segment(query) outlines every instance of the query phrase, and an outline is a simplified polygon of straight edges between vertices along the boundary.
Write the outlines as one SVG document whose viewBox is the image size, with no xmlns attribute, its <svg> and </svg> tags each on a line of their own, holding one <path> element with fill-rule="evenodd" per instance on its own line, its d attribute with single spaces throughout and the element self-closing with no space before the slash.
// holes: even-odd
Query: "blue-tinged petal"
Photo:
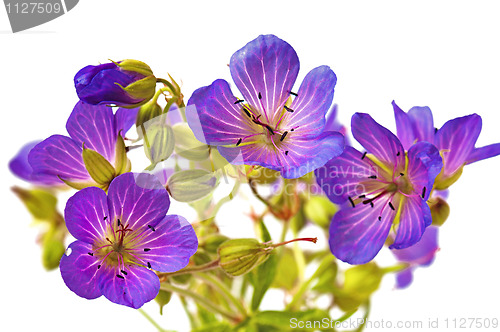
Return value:
<svg viewBox="0 0 500 332">
<path fill-rule="evenodd" d="M 126 108 L 119 108 L 114 115 L 114 120 L 115 136 L 116 138 L 120 132 L 123 138 L 127 131 L 135 124 L 139 108 L 134 108 L 130 109 Z"/>
<path fill-rule="evenodd" d="M 9 168 L 15 175 L 24 180 L 32 183 L 38 185 L 50 186 L 63 184 L 61 180 L 56 176 L 52 174 L 38 173 L 34 173 L 31 165 L 29 164 L 28 159 L 29 151 L 42 141 L 36 141 L 25 144 L 15 156 L 10 160 L 9 164 Z"/>
<path fill-rule="evenodd" d="M 109 214 L 108 204 L 106 194 L 102 189 L 95 187 L 88 187 L 79 191 L 67 201 L 65 209 L 65 220 L 68 231 L 77 239 L 92 244 L 106 237 L 106 233 Z"/>
<path fill-rule="evenodd" d="M 408 152 L 408 177 L 414 189 L 414 194 L 421 196 L 426 201 L 429 197 L 431 191 L 436 177 L 441 171 L 443 164 L 441 156 L 437 148 L 432 144 L 425 142 L 420 142 L 413 145 Z"/>
<path fill-rule="evenodd" d="M 231 75 L 236 85 L 243 95 L 244 99 L 253 107 L 263 113 L 267 122 L 274 117 L 276 112 L 281 110 L 289 96 L 297 76 L 299 69 L 299 60 L 295 51 L 289 44 L 273 35 L 261 35 L 233 54 L 230 61 L 230 69 Z"/>
<path fill-rule="evenodd" d="M 414 132 L 412 122 L 408 114 L 403 111 L 393 100 L 392 105 L 394 110 L 395 120 L 396 122 L 397 136 L 399 139 L 405 150 L 408 150 L 416 140 L 416 136 Z"/>
<path fill-rule="evenodd" d="M 334 89 L 337 79 L 335 73 L 327 66 L 320 66 L 310 71 L 304 79 L 298 91 L 298 95 L 290 106 L 293 112 L 286 112 L 283 121 L 287 127 L 294 128 L 296 133 L 301 135 L 303 138 L 316 136 L 321 133 L 325 125 L 325 116 L 332 103 L 334 93 Z M 280 113 L 276 113 L 276 117 L 273 123 L 277 123 L 279 119 Z"/>
<path fill-rule="evenodd" d="M 497 144 L 493 144 L 479 148 L 474 148 L 470 154 L 469 155 L 466 163 L 469 164 L 486 159 L 500 155 L 500 143 L 495 143 Z"/>
<path fill-rule="evenodd" d="M 298 178 L 321 167 L 330 160 L 340 155 L 344 149 L 344 138 L 341 133 L 329 131 L 331 132 L 324 132 L 319 136 L 313 139 L 303 139 L 302 137 L 296 138 L 295 134 L 291 136 L 289 140 L 284 140 L 280 148 L 289 152 L 286 154 L 279 154 L 280 164 L 282 166 L 281 173 L 284 178 Z"/>
<path fill-rule="evenodd" d="M 123 274 L 121 270 L 118 266 L 104 266 L 100 269 L 104 271 L 99 274 L 97 282 L 100 290 L 104 296 L 112 302 L 137 309 L 147 302 L 153 300 L 158 294 L 160 287 L 160 282 L 158 276 L 152 271 L 136 265 L 126 266 L 125 270 L 127 274 Z"/>
<path fill-rule="evenodd" d="M 75 106 L 67 122 L 66 129 L 73 140 L 81 146 L 85 143 L 85 147 L 96 151 L 113 164 L 115 155 L 116 137 L 114 119 L 112 108 L 104 105 L 92 105 L 79 101 Z"/>
<path fill-rule="evenodd" d="M 123 224 L 128 226 L 129 229 L 135 230 L 148 225 L 155 227 L 163 218 L 166 214 L 170 203 L 167 191 L 165 189 L 154 175 L 143 173 L 125 173 L 115 178 L 111 183 L 108 190 L 108 204 L 112 220 L 119 218 Z"/>
<path fill-rule="evenodd" d="M 435 128 L 434 126 L 432 113 L 429 107 L 422 107 L 416 106 L 411 108 L 408 112 L 408 116 L 411 120 L 415 137 L 419 141 L 423 141 L 431 143 L 434 143 Z"/>
<path fill-rule="evenodd" d="M 146 237 L 140 239 L 134 249 L 139 249 L 141 259 L 149 263 L 153 270 L 164 272 L 175 272 L 187 266 L 190 258 L 197 250 L 198 246 L 198 241 L 193 228 L 185 218 L 175 215 L 168 215 L 155 227 L 155 231 L 148 231 Z"/>
<path fill-rule="evenodd" d="M 219 79 L 215 81 L 209 86 L 203 87 L 196 90 L 188 101 L 188 106 L 186 110 L 186 115 L 188 123 L 196 138 L 201 142 L 212 145 L 229 145 L 236 144 L 238 140 L 252 134 L 251 127 L 252 124 L 250 119 L 243 109 L 243 105 L 233 103 L 238 100 L 232 93 L 227 82 Z"/>
<path fill-rule="evenodd" d="M 434 259 L 436 253 L 439 248 L 438 243 L 438 227 L 432 226 L 426 227 L 426 229 L 422 237 L 419 242 L 412 246 L 404 249 L 393 249 L 392 252 L 396 257 L 400 261 L 412 264 L 413 265 L 426 266 L 431 264 Z"/>
<path fill-rule="evenodd" d="M 413 269 L 411 268 L 406 268 L 396 274 L 396 288 L 402 289 L 407 287 L 412 283 L 413 277 Z"/>
<path fill-rule="evenodd" d="M 374 258 L 382 247 L 390 231 L 396 212 L 387 206 L 391 200 L 391 196 L 385 195 L 374 201 L 374 207 L 362 204 L 358 205 L 354 208 L 347 205 L 334 215 L 330 228 L 330 235 L 329 242 L 331 251 L 338 259 L 351 264 L 363 264 L 368 262 Z M 392 203 L 396 211 L 399 205 L 396 196 Z"/>
<path fill-rule="evenodd" d="M 85 167 L 82 156 L 82 146 L 78 144 L 70 138 L 62 135 L 53 135 L 35 146 L 30 152 L 28 156 L 28 160 L 33 169 L 33 172 L 38 173 L 50 174 L 58 176 L 65 180 L 75 180 L 79 182 L 87 182 L 92 180 Z"/>
<path fill-rule="evenodd" d="M 351 123 L 352 132 L 355 139 L 370 153 L 383 163 L 391 168 L 395 168 L 397 172 L 405 167 L 405 156 L 404 149 L 399 140 L 394 134 L 384 127 L 378 124 L 370 115 L 363 113 L 357 113 L 353 115 Z"/>
<path fill-rule="evenodd" d="M 230 163 L 234 165 L 259 165 L 271 169 L 279 171 L 281 168 L 279 159 L 275 149 L 273 146 L 261 142 L 253 144 L 243 145 L 236 147 L 230 147 L 218 146 L 217 148 L 219 153 Z"/>
<path fill-rule="evenodd" d="M 338 121 L 338 108 L 337 104 L 333 104 L 331 108 L 327 113 L 325 117 L 326 119 L 324 130 L 325 131 L 335 131 L 339 132 L 344 135 L 345 143 L 348 144 L 347 132 L 347 128 Z"/>
<path fill-rule="evenodd" d="M 97 277 L 101 272 L 97 267 L 99 263 L 99 259 L 95 256 L 87 254 L 92 251 L 92 247 L 90 244 L 79 241 L 74 241 L 68 248 L 67 253 L 61 257 L 60 266 L 61 275 L 68 288 L 79 296 L 88 299 L 94 299 L 100 297 L 102 294 L 97 283 Z"/>
<path fill-rule="evenodd" d="M 454 119 L 447 122 L 437 131 L 435 138 L 435 146 L 442 152 L 444 165 L 443 169 L 444 177 L 448 177 L 452 175 L 462 167 L 469 159 L 481 130 L 482 124 L 481 116 L 475 114 L 470 115 Z"/>
<path fill-rule="evenodd" d="M 347 202 L 349 197 L 357 197 L 360 195 L 376 189 L 377 186 L 386 185 L 375 180 L 369 179 L 370 176 L 384 177 L 388 178 L 389 176 L 369 159 L 366 155 L 347 145 L 341 155 L 329 161 L 322 167 L 318 168 L 315 172 L 317 182 L 329 199 L 335 203 L 340 204 Z"/>
<path fill-rule="evenodd" d="M 388 248 L 393 249 L 401 249 L 409 247 L 413 245 L 419 241 L 424 233 L 426 227 L 432 223 L 432 218 L 430 209 L 426 202 L 420 196 L 411 196 L 401 198 L 401 210 L 398 229 L 394 243 Z"/>
</svg>

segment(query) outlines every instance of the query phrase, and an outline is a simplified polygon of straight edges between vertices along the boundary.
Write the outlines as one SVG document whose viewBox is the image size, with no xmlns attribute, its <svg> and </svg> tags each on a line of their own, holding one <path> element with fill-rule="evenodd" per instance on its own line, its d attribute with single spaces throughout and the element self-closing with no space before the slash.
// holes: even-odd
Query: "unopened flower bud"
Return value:
<svg viewBox="0 0 500 332">
<path fill-rule="evenodd" d="M 167 189 L 174 199 L 181 202 L 191 202 L 199 199 L 211 193 L 218 186 L 218 178 L 214 173 L 198 169 L 193 170 L 187 170 L 174 173 L 167 181 Z"/>
<path fill-rule="evenodd" d="M 225 242 L 218 248 L 219 265 L 229 276 L 238 276 L 249 272 L 254 268 L 265 261 L 266 261 L 273 248 L 259 242 L 255 239 L 247 238 L 249 239 L 233 239 Z"/>
</svg>

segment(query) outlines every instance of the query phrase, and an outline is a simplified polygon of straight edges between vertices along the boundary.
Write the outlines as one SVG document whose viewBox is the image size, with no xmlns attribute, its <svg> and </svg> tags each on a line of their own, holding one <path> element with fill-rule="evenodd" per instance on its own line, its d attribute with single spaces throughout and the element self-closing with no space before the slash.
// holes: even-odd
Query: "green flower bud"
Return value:
<svg viewBox="0 0 500 332">
<path fill-rule="evenodd" d="M 172 128 L 166 123 L 166 114 L 163 114 L 148 121 L 141 126 L 141 130 L 143 135 L 145 155 L 151 162 L 154 165 L 169 158 L 174 150 L 175 140 Z"/>
<path fill-rule="evenodd" d="M 45 269 L 50 270 L 56 269 L 59 265 L 60 260 L 66 249 L 62 240 L 56 234 L 56 232 L 51 230 L 45 234 L 43 238 L 42 249 L 42 262 Z"/>
<path fill-rule="evenodd" d="M 249 272 L 254 268 L 267 260 L 273 248 L 259 242 L 255 239 L 248 238 L 250 239 L 235 239 L 229 240 L 220 245 L 218 251 L 219 265 L 229 276 L 238 276 Z"/>
<path fill-rule="evenodd" d="M 138 73 L 144 76 L 149 76 L 153 75 L 153 72 L 149 66 L 145 63 L 141 61 L 132 59 L 127 59 L 119 62 L 115 64 L 123 70 Z"/>
<path fill-rule="evenodd" d="M 163 307 L 169 303 L 172 295 L 172 293 L 164 290 L 160 290 L 158 294 L 155 299 L 155 301 L 159 304 L 160 310 L 160 315 L 163 315 Z"/>
<path fill-rule="evenodd" d="M 436 226 L 440 226 L 444 224 L 444 223 L 447 219 L 450 213 L 450 208 L 446 201 L 438 196 L 435 203 L 434 203 L 430 206 L 432 218 L 432 224 Z"/>
<path fill-rule="evenodd" d="M 53 194 L 49 192 L 44 190 L 38 189 L 27 190 L 19 187 L 12 187 L 12 190 L 24 204 L 30 213 L 34 218 L 38 220 L 49 221 L 55 221 L 55 219 L 58 214 L 56 207 L 57 202 L 57 198 Z"/>
<path fill-rule="evenodd" d="M 147 103 L 141 106 L 137 114 L 136 123 L 138 134 L 141 139 L 143 137 L 143 133 L 140 126 L 151 120 L 161 115 L 163 111 L 161 106 L 157 102 L 157 101 L 153 99 Z"/>
<path fill-rule="evenodd" d="M 214 173 L 198 169 L 196 170 L 187 170 L 174 173 L 167 181 L 167 189 L 172 197 L 176 200 L 182 202 L 191 202 L 200 199 L 209 194 L 218 186 L 218 178 Z"/>
</svg>

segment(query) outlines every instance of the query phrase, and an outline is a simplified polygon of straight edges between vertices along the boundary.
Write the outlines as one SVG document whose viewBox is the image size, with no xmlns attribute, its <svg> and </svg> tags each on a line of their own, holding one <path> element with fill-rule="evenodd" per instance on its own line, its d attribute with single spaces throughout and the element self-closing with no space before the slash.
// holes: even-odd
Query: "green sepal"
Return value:
<svg viewBox="0 0 500 332">
<path fill-rule="evenodd" d="M 118 63 L 114 62 L 117 66 L 119 66 L 122 70 L 127 71 L 135 72 L 141 74 L 145 76 L 149 76 L 153 75 L 153 72 L 149 66 L 145 63 L 141 61 L 132 59 L 127 59 L 123 60 Z"/>
<path fill-rule="evenodd" d="M 225 242 L 218 248 L 219 265 L 229 276 L 238 276 L 249 272 L 254 268 L 267 260 L 272 249 L 263 244 L 259 243 L 256 239 L 249 238 L 247 239 L 233 239 Z"/>
<path fill-rule="evenodd" d="M 117 176 L 121 174 L 123 174 L 127 172 L 130 172 L 131 168 L 131 163 L 127 156 L 126 146 L 125 145 L 123 137 L 120 135 L 118 135 L 116 144 L 115 153 L 115 172 Z"/>
<path fill-rule="evenodd" d="M 135 107 L 144 104 L 148 101 L 154 96 L 156 89 L 156 78 L 152 75 L 136 81 L 126 86 L 121 88 L 125 91 L 133 98 L 137 99 L 141 99 L 144 101 L 133 105 Z"/>
<path fill-rule="evenodd" d="M 174 173 L 167 181 L 167 189 L 172 197 L 176 200 L 182 202 L 191 202 L 202 198 L 214 191 L 218 184 L 219 180 L 215 173 L 210 172 L 198 169 L 186 170 Z"/>
<path fill-rule="evenodd" d="M 57 235 L 57 230 L 51 229 L 43 236 L 42 249 L 42 264 L 46 270 L 52 270 L 58 268 L 60 260 L 66 249 L 63 241 L 63 237 Z"/>
<path fill-rule="evenodd" d="M 57 198 L 51 193 L 47 191 L 40 189 L 34 189 L 28 190 L 15 186 L 10 189 L 18 196 L 18 197 L 24 204 L 30 213 L 34 218 L 38 220 L 49 221 L 53 221 L 58 213 L 56 208 L 57 202 Z"/>
<path fill-rule="evenodd" d="M 108 184 L 104 185 L 101 185 L 94 182 L 81 182 L 66 180 L 59 176 L 57 177 L 67 185 L 74 189 L 79 190 L 89 187 L 96 186 L 102 188 L 102 189 L 107 188 Z"/>
<path fill-rule="evenodd" d="M 151 120 L 161 115 L 162 113 L 162 109 L 160 105 L 158 105 L 157 101 L 154 99 L 141 106 L 137 114 L 136 125 L 139 137 L 142 138 L 143 134 L 141 126 Z"/>
<path fill-rule="evenodd" d="M 115 176 L 115 170 L 111 164 L 101 155 L 97 152 L 93 150 L 83 147 L 82 156 L 85 166 L 89 174 L 93 180 L 97 183 L 101 185 L 106 185 L 110 183 Z"/>
<path fill-rule="evenodd" d="M 445 177 L 443 171 L 444 173 L 444 167 L 439 175 L 437 176 L 435 180 L 434 189 L 439 190 L 444 190 L 448 188 L 453 184 L 461 177 L 463 170 L 464 165 L 463 167 L 462 165 L 456 172 L 449 176 Z"/>
</svg>

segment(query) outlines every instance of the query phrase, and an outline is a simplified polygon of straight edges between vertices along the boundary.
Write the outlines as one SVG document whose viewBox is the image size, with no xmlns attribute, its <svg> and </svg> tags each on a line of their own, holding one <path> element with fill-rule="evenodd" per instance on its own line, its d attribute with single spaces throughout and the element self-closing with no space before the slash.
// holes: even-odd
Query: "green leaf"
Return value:
<svg viewBox="0 0 500 332">
<path fill-rule="evenodd" d="M 192 332 L 231 332 L 232 330 L 231 326 L 229 323 L 225 322 L 213 322 L 199 328 L 193 329 Z"/>
<path fill-rule="evenodd" d="M 307 219 L 311 221 L 317 225 L 323 228 L 327 228 L 330 224 L 331 220 L 334 215 L 338 210 L 338 207 L 327 198 L 323 196 L 313 196 L 306 200 L 305 199 L 304 208 L 304 213 Z"/>
<path fill-rule="evenodd" d="M 292 290 L 295 286 L 298 280 L 298 269 L 295 258 L 293 252 L 290 248 L 285 247 L 280 250 L 284 251 L 276 269 L 276 273 L 271 287 L 276 288 L 281 288 L 287 290 Z"/>
<path fill-rule="evenodd" d="M 275 331 L 279 332 L 286 331 L 307 331 L 330 330 L 331 322 L 328 312 L 320 309 L 311 309 L 309 310 L 300 312 L 282 311 L 265 311 L 254 314 L 256 315 L 252 318 L 252 322 L 255 323 L 261 327 L 260 331 Z M 314 322 L 316 322 L 316 326 L 314 326 Z"/>
<path fill-rule="evenodd" d="M 315 291 L 322 293 L 331 293 L 334 291 L 338 269 L 337 263 L 334 262 L 329 263 L 329 268 L 323 270 L 323 271 L 319 276 L 318 280 L 316 284 L 311 290 Z"/>
<path fill-rule="evenodd" d="M 181 202 L 191 202 L 202 198 L 214 191 L 218 184 L 218 178 L 214 173 L 198 169 L 187 170 L 174 173 L 167 181 L 167 189 L 174 199 Z"/>
</svg>

